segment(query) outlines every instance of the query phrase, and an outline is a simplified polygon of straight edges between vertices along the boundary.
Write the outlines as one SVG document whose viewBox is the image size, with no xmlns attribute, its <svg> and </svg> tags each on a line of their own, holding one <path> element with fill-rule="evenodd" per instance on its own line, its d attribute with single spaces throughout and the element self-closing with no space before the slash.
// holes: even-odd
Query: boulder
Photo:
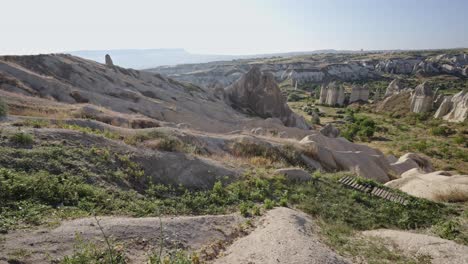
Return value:
<svg viewBox="0 0 468 264">
<path fill-rule="evenodd" d="M 306 171 L 300 168 L 284 168 L 282 169 L 278 169 L 274 171 L 274 174 L 284 175 L 287 179 L 296 182 L 304 182 L 308 181 L 312 179 L 310 174 Z"/>
<path fill-rule="evenodd" d="M 105 57 L 105 64 L 110 67 L 113 67 L 114 65 L 112 60 L 109 54 L 106 54 Z"/>
<path fill-rule="evenodd" d="M 429 159 L 426 158 L 414 153 L 407 153 L 399 158 L 398 160 L 394 161 L 390 161 L 390 165 L 395 172 L 399 175 L 400 175 L 409 170 L 412 169 L 416 168 L 424 172 L 428 173 L 433 171 L 433 168 Z"/>
<path fill-rule="evenodd" d="M 289 107 L 285 98 L 281 92 L 277 84 L 273 75 L 269 73 L 262 73 L 258 67 L 252 67 L 250 71 L 245 74 L 241 78 L 231 85 L 225 88 L 225 98 L 232 106 L 234 108 L 249 114 L 254 114 L 263 118 L 271 118 L 271 117 L 280 119 L 283 124 L 290 127 L 295 127 L 303 129 L 310 129 L 304 118 L 294 113 Z"/>
<path fill-rule="evenodd" d="M 352 143 L 343 138 L 329 138 L 319 133 L 307 136 L 300 141 L 300 144 L 304 149 L 308 156 L 319 162 L 325 171 L 338 171 L 345 170 L 354 172 L 358 175 L 363 177 L 372 179 L 384 183 L 390 180 L 389 176 L 391 169 L 388 162 L 383 154 L 379 151 L 366 146 Z"/>
<path fill-rule="evenodd" d="M 359 101 L 363 102 L 367 102 L 369 98 L 369 89 L 367 85 L 362 86 L 354 85 L 352 88 L 351 94 L 350 96 L 349 103 L 357 102 Z"/>
<path fill-rule="evenodd" d="M 411 102 L 410 107 L 411 111 L 415 113 L 424 113 L 429 112 L 431 111 L 433 106 L 434 94 L 431 88 L 426 81 L 416 87 L 414 92 L 411 98 Z"/>
<path fill-rule="evenodd" d="M 327 123 L 321 130 L 320 128 L 320 133 L 325 136 L 328 137 L 337 138 L 340 134 L 340 130 L 332 125 L 333 124 Z"/>
<path fill-rule="evenodd" d="M 403 173 L 400 178 L 386 183 L 386 186 L 400 190 L 414 196 L 440 202 L 463 202 L 468 201 L 468 175 L 451 175 L 451 173 L 440 171 L 425 173 L 416 168 L 415 168 Z"/>
</svg>

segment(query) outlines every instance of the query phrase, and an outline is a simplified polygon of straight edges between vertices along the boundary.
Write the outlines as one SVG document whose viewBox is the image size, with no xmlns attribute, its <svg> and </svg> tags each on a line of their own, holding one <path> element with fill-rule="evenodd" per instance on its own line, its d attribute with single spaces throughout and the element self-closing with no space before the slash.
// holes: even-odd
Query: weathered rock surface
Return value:
<svg viewBox="0 0 468 264">
<path fill-rule="evenodd" d="M 398 189 L 409 194 L 417 197 L 424 198 L 435 201 L 452 202 L 463 202 L 468 200 L 468 175 L 453 175 L 447 172 L 439 171 L 429 173 L 425 173 L 418 169 L 414 168 L 403 173 L 400 178 L 386 183 L 385 185 L 392 188 Z"/>
<path fill-rule="evenodd" d="M 387 73 L 400 74 L 410 74 L 412 73 L 414 68 L 417 64 L 421 62 L 422 58 L 418 58 L 400 59 L 396 58 L 394 59 L 390 59 L 384 60 L 379 62 L 375 67 L 376 70 L 379 71 Z"/>
<path fill-rule="evenodd" d="M 322 84 L 337 80 L 349 82 L 360 80 L 377 79 L 382 78 L 382 74 L 417 74 L 430 75 L 447 74 L 459 77 L 467 77 L 467 71 L 468 67 L 465 61 L 468 54 L 461 53 L 454 55 L 445 54 L 434 56 L 423 55 L 411 57 L 395 54 L 391 58 L 355 60 L 352 56 L 348 58 L 344 56 L 307 56 L 287 58 L 265 59 L 250 59 L 230 61 L 221 61 L 197 64 L 188 64 L 173 66 L 167 66 L 150 69 L 149 71 L 161 73 L 178 80 L 192 83 L 208 88 L 225 87 L 236 81 L 239 77 L 247 72 L 252 64 L 258 65 L 262 72 L 269 72 L 273 74 L 277 81 L 283 81 L 289 78 L 295 83 L 317 83 Z"/>
<path fill-rule="evenodd" d="M 273 123 L 255 116 L 248 116 L 233 109 L 221 98 L 216 98 L 212 92 L 191 84 L 183 83 L 164 77 L 159 74 L 122 68 L 117 66 L 112 67 L 68 55 L 59 55 L 15 56 L 0 56 L 0 73 L 11 82 L 0 82 L 0 90 L 32 97 L 39 97 L 54 102 L 59 102 L 72 105 L 86 101 L 88 104 L 102 107 L 125 114 L 135 114 L 159 121 L 177 124 L 183 123 L 190 124 L 192 129 L 211 132 L 220 132 L 225 133 L 244 128 L 249 130 L 258 127 L 263 127 L 276 130 L 302 134 L 297 128 L 288 128 L 281 124 Z M 290 125 L 296 122 L 299 127 L 303 120 L 290 116 Z M 268 94 L 267 99 L 276 96 Z"/>
<path fill-rule="evenodd" d="M 451 100 L 452 98 L 452 96 L 445 96 L 443 100 L 440 104 L 435 114 L 434 113 L 434 118 L 441 118 L 446 115 L 450 112 L 453 106 L 453 104 Z"/>
<path fill-rule="evenodd" d="M 301 264 L 305 263 L 316 264 L 342 264 L 350 262 L 338 255 L 319 240 L 317 228 L 310 216 L 306 215 L 305 213 L 287 208 L 280 207 L 273 210 L 269 210 L 263 218 L 261 223 L 255 230 L 245 237 L 239 239 L 229 246 L 223 256 L 213 263 L 222 264 L 255 263 L 277 264 L 275 263 L 292 264 Z"/>
<path fill-rule="evenodd" d="M 436 118 L 442 118 L 445 120 L 453 122 L 461 122 L 465 121 L 468 117 L 468 88 L 454 95 L 449 97 L 445 97 L 444 100 L 439 107 L 434 116 Z"/>
<path fill-rule="evenodd" d="M 332 124 L 329 123 L 324 126 L 324 127 L 320 129 L 320 133 L 325 136 L 328 137 L 337 138 L 340 134 L 340 130 L 332 125 Z"/>
<path fill-rule="evenodd" d="M 352 143 L 343 138 L 330 138 L 318 133 L 303 138 L 299 143 L 313 156 L 314 160 L 318 161 L 325 170 L 333 171 L 336 170 L 345 170 L 354 172 L 360 176 L 378 181 L 384 183 L 390 180 L 389 176 L 392 170 L 384 155 L 379 151 L 363 145 Z"/>
<path fill-rule="evenodd" d="M 252 113 L 264 118 L 271 118 L 271 117 L 280 119 L 284 125 L 304 129 L 308 129 L 309 127 L 303 117 L 296 114 L 290 109 L 285 98 L 281 92 L 272 74 L 262 73 L 258 67 L 253 67 L 250 71 L 233 84 L 225 88 L 225 96 L 228 101 L 235 108 L 247 113 Z"/>
<path fill-rule="evenodd" d="M 430 160 L 415 153 L 407 153 L 399 158 L 398 160 L 391 162 L 390 166 L 391 166 L 394 171 L 399 175 L 409 170 L 416 168 L 424 172 L 428 173 L 433 171 L 433 168 L 431 164 Z"/>
<path fill-rule="evenodd" d="M 424 113 L 429 112 L 431 111 L 433 106 L 434 94 L 431 87 L 429 86 L 427 82 L 421 84 L 416 87 L 411 99 L 411 104 L 410 108 L 412 112 L 417 113 Z"/>
<path fill-rule="evenodd" d="M 359 101 L 363 102 L 367 102 L 369 98 L 369 89 L 367 85 L 362 86 L 356 85 L 355 84 L 352 88 L 351 94 L 350 96 L 349 103 L 357 102 Z"/>
<path fill-rule="evenodd" d="M 325 86 L 323 85 L 321 88 L 319 103 L 331 106 L 342 106 L 344 103 L 345 98 L 344 89 L 341 85 L 337 85 L 336 82 L 332 82 Z"/>
<path fill-rule="evenodd" d="M 162 238 L 164 250 L 169 250 L 174 247 L 185 247 L 189 250 L 199 250 L 215 242 L 229 240 L 231 236 L 235 237 L 238 227 L 246 219 L 236 214 L 231 215 L 203 216 L 172 216 L 159 218 L 155 217 L 134 218 L 128 217 L 97 217 L 106 235 L 115 239 L 120 243 L 125 243 L 126 255 L 131 263 L 148 263 L 148 252 L 158 250 Z M 40 228 L 36 230 L 20 230 L 9 233 L 5 242 L 0 245 L 0 263 L 8 263 L 9 255 L 21 249 L 25 250 L 29 253 L 19 262 L 24 264 L 50 263 L 52 259 L 59 259 L 72 254 L 77 245 L 77 233 L 84 242 L 89 242 L 104 246 L 104 239 L 95 219 L 91 217 L 61 222 L 60 226 L 53 228 Z M 162 223 L 163 230 L 159 229 Z"/>
<path fill-rule="evenodd" d="M 404 89 L 400 79 L 394 79 L 389 85 L 387 88 L 384 96 L 387 97 L 392 95 L 397 94 Z"/>
<path fill-rule="evenodd" d="M 389 114 L 391 114 L 397 116 L 402 116 L 410 112 L 411 98 L 411 92 L 407 90 L 406 90 L 399 93 L 391 95 L 387 97 L 382 101 L 378 103 L 376 108 L 378 112 L 383 112 Z"/>
<path fill-rule="evenodd" d="M 286 179 L 297 182 L 304 182 L 308 181 L 312 179 L 310 174 L 306 171 L 304 169 L 298 168 L 282 168 L 284 169 L 279 169 L 274 171 L 274 174 L 283 175 L 284 175 Z"/>
<path fill-rule="evenodd" d="M 458 244 L 452 241 L 432 236 L 422 234 L 418 234 L 405 231 L 380 229 L 382 230 L 363 231 L 363 235 L 371 237 L 376 237 L 381 239 L 389 250 L 396 252 L 402 252 L 406 255 L 413 257 L 424 256 L 430 256 L 430 263 L 435 264 L 445 264 L 449 263 L 454 264 L 468 264 L 468 247 L 464 245 Z"/>
</svg>

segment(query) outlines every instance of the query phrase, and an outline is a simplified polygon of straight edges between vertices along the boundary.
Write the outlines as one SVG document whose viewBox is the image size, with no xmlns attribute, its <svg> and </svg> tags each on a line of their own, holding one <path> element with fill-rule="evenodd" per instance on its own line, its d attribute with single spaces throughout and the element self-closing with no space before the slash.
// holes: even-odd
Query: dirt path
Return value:
<svg viewBox="0 0 468 264">
<path fill-rule="evenodd" d="M 382 238 L 386 245 L 388 247 L 393 250 L 398 250 L 410 256 L 428 256 L 432 264 L 444 264 L 448 263 L 455 264 L 468 264 L 468 247 L 451 241 L 440 238 L 427 235 L 402 231 L 390 230 L 381 229 L 383 230 L 364 231 L 363 235 Z"/>
<path fill-rule="evenodd" d="M 277 208 L 268 212 L 260 221 L 256 229 L 246 236 L 239 239 L 230 246 L 224 254 L 224 256 L 218 259 L 213 263 L 220 264 L 257 263 L 285 263 L 290 264 L 315 263 L 319 264 L 346 263 L 350 263 L 339 256 L 325 245 L 319 241 L 318 236 L 311 218 L 304 213 L 286 208 Z"/>
</svg>

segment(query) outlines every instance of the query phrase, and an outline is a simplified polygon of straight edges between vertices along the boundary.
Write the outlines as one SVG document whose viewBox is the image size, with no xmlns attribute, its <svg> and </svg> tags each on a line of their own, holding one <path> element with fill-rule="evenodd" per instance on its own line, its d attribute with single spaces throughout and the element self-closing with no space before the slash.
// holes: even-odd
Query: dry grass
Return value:
<svg viewBox="0 0 468 264">
<path fill-rule="evenodd" d="M 436 200 L 442 202 L 459 203 L 468 201 L 468 187 L 466 188 L 453 188 L 450 190 L 441 191 L 437 193 L 434 195 Z"/>
</svg>

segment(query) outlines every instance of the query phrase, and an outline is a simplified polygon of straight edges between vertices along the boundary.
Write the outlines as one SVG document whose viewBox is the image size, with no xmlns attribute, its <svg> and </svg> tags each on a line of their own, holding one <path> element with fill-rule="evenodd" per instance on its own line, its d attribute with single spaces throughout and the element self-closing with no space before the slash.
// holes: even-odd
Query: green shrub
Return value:
<svg viewBox="0 0 468 264">
<path fill-rule="evenodd" d="M 8 113 L 8 107 L 6 103 L 1 99 L 0 100 L 0 117 L 3 117 L 7 115 Z"/>
<path fill-rule="evenodd" d="M 242 216 L 246 217 L 250 216 L 250 211 L 249 213 L 250 205 L 250 204 L 246 202 L 241 202 L 239 206 L 239 209 Z"/>
<path fill-rule="evenodd" d="M 268 210 L 273 208 L 274 206 L 274 204 L 272 200 L 270 199 L 265 199 L 264 204 L 265 209 L 267 209 Z"/>
<path fill-rule="evenodd" d="M 341 133 L 342 136 L 351 141 L 354 141 L 356 137 L 362 141 L 366 141 L 370 140 L 373 136 L 377 128 L 376 122 L 367 117 L 361 116 L 356 116 L 351 112 L 347 118 L 351 123 L 346 124 L 342 130 Z"/>
<path fill-rule="evenodd" d="M 10 142 L 20 145 L 25 146 L 31 145 L 34 141 L 33 136 L 29 134 L 22 132 L 18 132 L 10 136 Z"/>
<path fill-rule="evenodd" d="M 76 264 L 95 263 L 123 264 L 127 263 L 125 255 L 122 251 L 118 251 L 114 249 L 104 249 L 93 243 L 85 243 L 83 240 L 79 239 L 77 245 L 74 246 L 74 250 L 73 254 L 69 256 L 65 256 L 60 262 L 62 264 Z"/>
</svg>

